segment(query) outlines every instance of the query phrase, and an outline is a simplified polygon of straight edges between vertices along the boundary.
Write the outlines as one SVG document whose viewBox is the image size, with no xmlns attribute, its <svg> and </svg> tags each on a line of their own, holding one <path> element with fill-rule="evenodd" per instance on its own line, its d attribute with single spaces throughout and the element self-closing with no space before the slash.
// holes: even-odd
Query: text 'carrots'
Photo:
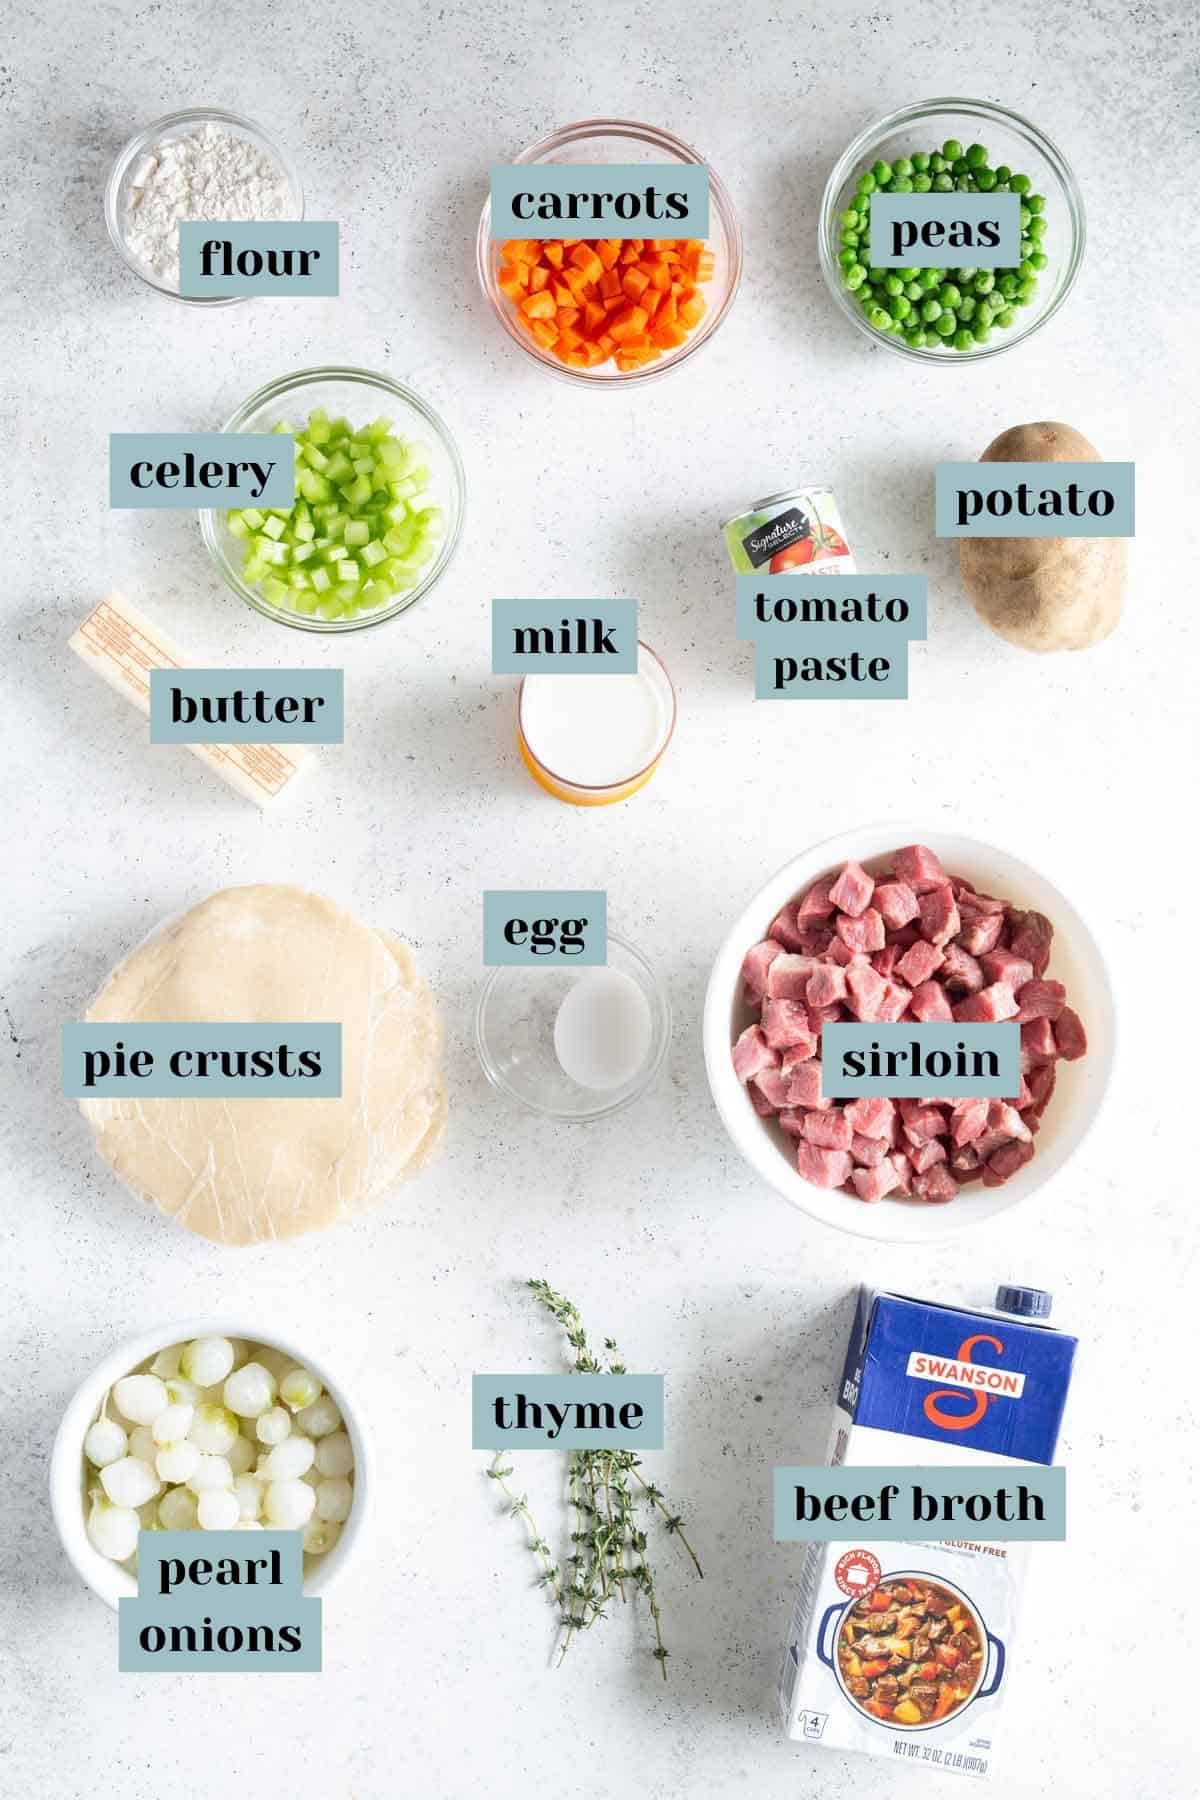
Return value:
<svg viewBox="0 0 1200 1800">
<path fill-rule="evenodd" d="M 638 369 L 683 344 L 707 309 L 699 286 L 713 277 L 714 257 L 701 240 L 636 239 L 504 241 L 497 285 L 514 306 L 516 322 L 542 347 L 568 367 L 590 369 L 613 359 L 621 372 Z"/>
</svg>

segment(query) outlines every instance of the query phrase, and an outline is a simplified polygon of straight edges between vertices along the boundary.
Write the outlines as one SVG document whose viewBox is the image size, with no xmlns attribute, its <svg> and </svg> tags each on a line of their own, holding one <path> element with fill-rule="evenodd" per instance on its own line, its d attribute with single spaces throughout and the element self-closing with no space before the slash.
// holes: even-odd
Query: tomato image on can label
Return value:
<svg viewBox="0 0 1200 1800">
<path fill-rule="evenodd" d="M 812 484 L 755 501 L 751 510 L 725 523 L 722 532 L 736 572 L 779 574 L 798 568 L 828 568 L 844 574 L 858 573 L 836 500 L 829 486 Z"/>
</svg>

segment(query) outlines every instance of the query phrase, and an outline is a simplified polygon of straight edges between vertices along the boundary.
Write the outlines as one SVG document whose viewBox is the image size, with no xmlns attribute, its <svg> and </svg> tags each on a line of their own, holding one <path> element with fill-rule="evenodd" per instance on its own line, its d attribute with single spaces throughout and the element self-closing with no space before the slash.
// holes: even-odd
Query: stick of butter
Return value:
<svg viewBox="0 0 1200 1800">
<path fill-rule="evenodd" d="M 155 668 L 182 668 L 188 666 L 175 646 L 124 598 L 114 593 L 97 605 L 69 640 L 69 647 L 111 686 L 149 717 L 150 705 L 150 671 Z M 193 744 L 185 746 L 243 796 L 264 807 L 285 789 L 309 757 L 304 745 L 279 746 L 262 743 L 245 744 Z"/>
</svg>

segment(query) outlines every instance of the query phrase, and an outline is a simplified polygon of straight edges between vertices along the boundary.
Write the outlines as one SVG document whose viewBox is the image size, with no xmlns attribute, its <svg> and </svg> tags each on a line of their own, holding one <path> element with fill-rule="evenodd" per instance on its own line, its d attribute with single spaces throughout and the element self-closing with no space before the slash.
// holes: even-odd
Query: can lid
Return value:
<svg viewBox="0 0 1200 1800">
<path fill-rule="evenodd" d="M 996 1289 L 995 1306 L 997 1310 L 1028 1318 L 1047 1318 L 1052 1311 L 1053 1297 L 1050 1292 L 1030 1287 L 1002 1284 Z"/>
</svg>

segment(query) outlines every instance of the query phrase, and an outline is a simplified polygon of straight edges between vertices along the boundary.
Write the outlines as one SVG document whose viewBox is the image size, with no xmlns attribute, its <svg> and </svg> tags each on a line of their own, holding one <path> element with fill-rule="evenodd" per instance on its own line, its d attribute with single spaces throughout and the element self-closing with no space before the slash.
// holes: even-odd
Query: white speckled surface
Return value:
<svg viewBox="0 0 1200 1800">
<path fill-rule="evenodd" d="M 981 1302 L 1001 1277 L 1047 1285 L 1084 1343 L 1062 1451 L 1071 1471 L 1070 1541 L 1041 1550 L 996 1794 L 1185 1797 L 1197 1788 L 1187 1671 L 1172 1675 L 1163 1643 L 1194 1642 L 1193 1547 L 1181 1500 L 1195 1485 L 1194 901 L 1195 625 L 1195 312 L 1182 259 L 1194 222 L 1196 14 L 1183 4 L 820 9 L 619 4 L 552 28 L 528 6 L 349 9 L 110 3 L 71 14 L 24 9 L 0 48 L 0 128 L 6 164 L 4 435 L 11 549 L 4 586 L 6 870 L 0 1326 L 6 1484 L 0 1521 L 0 1793 L 192 1800 L 233 1792 L 362 1800 L 539 1792 L 565 1799 L 924 1793 L 922 1776 L 783 1742 L 771 1703 L 797 1553 L 769 1542 L 769 1468 L 819 1456 L 855 1278 Z M 1121 1011 L 1122 1059 L 1109 1108 L 1073 1165 L 1024 1209 L 932 1254 L 876 1248 L 808 1225 L 751 1176 L 725 1142 L 705 1088 L 697 1028 L 706 970 L 728 920 L 768 872 L 814 839 L 890 812 L 997 841 L 1044 868 L 1079 904 L 1108 948 Z M 329 889 L 411 940 L 446 1009 L 454 1103 L 447 1149 L 433 1171 L 367 1222 L 320 1239 L 233 1255 L 185 1235 L 128 1199 L 91 1152 L 85 1125 L 59 1092 L 58 1037 L 117 957 L 157 920 L 223 884 L 269 878 Z M 386 366 L 432 399 L 457 432 L 471 483 L 466 537 L 449 578 L 409 617 L 341 645 L 351 730 L 294 801 L 262 819 L 183 752 L 149 749 L 137 718 L 65 651 L 78 618 L 114 582 L 211 661 L 332 661 L 333 649 L 259 620 L 218 587 L 190 514 L 108 512 L 109 431 L 214 427 L 264 379 L 321 360 Z M 48 1444 L 67 1393 L 122 1334 L 223 1303 L 296 1328 L 361 1372 L 387 1490 L 372 1549 L 327 1601 L 323 1677 L 117 1677 L 114 1618 L 80 1586 L 57 1546 L 43 1494 Z M 865 345 L 834 313 L 815 263 L 815 219 L 822 181 L 852 129 L 924 93 L 981 92 L 1032 115 L 1073 160 L 1090 209 L 1090 251 L 1072 301 L 1035 341 L 990 365 L 923 371 Z M 600 110 L 660 122 L 703 148 L 729 185 L 745 231 L 746 280 L 730 318 L 692 366 L 638 396 L 577 394 L 521 360 L 488 314 L 473 277 L 473 238 L 487 167 L 557 124 Z M 655 1463 L 688 1512 L 709 1578 L 692 1587 L 667 1558 L 668 1687 L 619 1622 L 546 1671 L 547 1621 L 521 1549 L 465 1441 L 471 1370 L 546 1365 L 552 1341 L 515 1285 L 529 1273 L 549 1276 L 640 1366 L 667 1372 L 669 1448 Z M 668 1073 L 653 1096 L 615 1122 L 574 1133 L 517 1114 L 485 1085 L 470 1042 L 482 886 L 607 886 L 613 922 L 656 960 L 678 1015 Z M 1138 467 L 1139 530 L 1129 613 L 1116 638 L 1085 656 L 1040 661 L 990 638 L 963 600 L 952 546 L 930 538 L 930 469 L 940 459 L 974 456 L 1006 424 L 1061 417 Z M 154 115 L 207 100 L 261 118 L 296 154 L 312 215 L 341 221 L 344 292 L 332 302 L 256 302 L 201 317 L 144 291 L 109 249 L 102 186 L 119 144 Z M 754 707 L 717 524 L 744 502 L 808 473 L 833 482 L 863 566 L 929 573 L 931 626 L 904 706 Z M 512 685 L 488 674 L 490 595 L 631 592 L 680 689 L 681 728 L 658 779 L 632 804 L 596 813 L 561 808 L 531 787 L 515 756 Z"/>
</svg>

